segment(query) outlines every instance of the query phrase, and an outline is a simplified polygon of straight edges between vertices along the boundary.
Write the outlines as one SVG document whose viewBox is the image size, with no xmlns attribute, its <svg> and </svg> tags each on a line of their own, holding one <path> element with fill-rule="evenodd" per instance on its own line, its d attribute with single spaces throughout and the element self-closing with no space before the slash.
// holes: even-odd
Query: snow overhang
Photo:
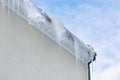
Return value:
<svg viewBox="0 0 120 80">
<path fill-rule="evenodd" d="M 77 58 L 76 59 L 80 60 L 84 63 L 88 63 L 94 61 L 96 58 L 96 53 L 90 45 L 87 45 L 85 44 L 70 32 L 69 32 L 59 20 L 53 16 L 47 14 L 41 9 L 36 6 L 32 1 L 33 0 L 0 0 L 0 4 L 4 7 L 6 7 L 14 12 L 19 16 L 23 18 L 25 20 L 30 24 L 32 25 L 43 33 L 45 34 L 60 45 L 60 46 L 64 48 L 68 51 L 73 55 Z"/>
</svg>

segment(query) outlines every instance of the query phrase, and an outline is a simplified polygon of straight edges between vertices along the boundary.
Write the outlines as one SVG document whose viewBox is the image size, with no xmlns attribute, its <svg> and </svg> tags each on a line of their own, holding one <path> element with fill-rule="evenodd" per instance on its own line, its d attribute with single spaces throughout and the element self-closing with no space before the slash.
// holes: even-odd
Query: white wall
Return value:
<svg viewBox="0 0 120 80">
<path fill-rule="evenodd" d="M 38 30 L 31 26 L 25 21 L 19 17 L 15 14 L 4 8 L 3 10 L 1 7 L 0 5 L 0 80 L 87 80 L 87 66 L 79 61 L 78 66 L 76 66 L 76 60 L 74 56 L 73 56 L 68 52 L 62 48 L 57 44 L 53 41 L 44 35 Z M 8 14 L 9 12 L 9 16 Z"/>
</svg>

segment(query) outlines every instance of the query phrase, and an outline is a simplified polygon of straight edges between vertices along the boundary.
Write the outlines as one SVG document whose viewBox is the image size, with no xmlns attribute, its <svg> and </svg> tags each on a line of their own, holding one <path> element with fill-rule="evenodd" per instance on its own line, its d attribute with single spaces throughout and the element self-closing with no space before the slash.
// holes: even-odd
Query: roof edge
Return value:
<svg viewBox="0 0 120 80">
<path fill-rule="evenodd" d="M 89 45 L 87 45 L 85 44 L 74 35 L 66 29 L 62 23 L 57 19 L 53 16 L 49 15 L 46 13 L 41 9 L 36 6 L 32 1 L 33 0 L 0 0 L 0 4 L 3 6 L 5 6 L 9 9 L 16 13 L 17 15 L 21 17 L 25 20 L 30 24 L 32 25 L 43 33 L 45 34 L 57 43 L 62 47 L 66 49 L 68 51 L 73 55 L 77 58 L 76 59 L 80 60 L 84 63 L 87 63 L 92 62 L 96 59 L 96 55 L 97 55 L 93 48 Z"/>
</svg>

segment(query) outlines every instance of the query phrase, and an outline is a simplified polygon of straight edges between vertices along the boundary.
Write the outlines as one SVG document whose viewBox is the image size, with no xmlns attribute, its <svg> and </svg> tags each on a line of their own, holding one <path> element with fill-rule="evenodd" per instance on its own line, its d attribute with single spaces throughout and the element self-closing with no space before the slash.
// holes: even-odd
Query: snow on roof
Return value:
<svg viewBox="0 0 120 80">
<path fill-rule="evenodd" d="M 8 7 L 8 9 L 12 10 L 14 12 L 19 16 L 26 20 L 27 22 L 35 27 L 45 34 L 60 45 L 61 46 L 67 50 L 78 59 L 85 63 L 91 62 L 95 60 L 96 56 L 96 54 L 93 49 L 94 48 L 92 48 L 88 45 L 85 44 L 81 41 L 75 36 L 65 28 L 63 24 L 56 18 L 53 16 L 46 14 L 44 11 L 37 7 L 36 6 L 32 1 L 33 0 L 0 0 L 0 2 L 4 8 L 4 6 Z"/>
</svg>

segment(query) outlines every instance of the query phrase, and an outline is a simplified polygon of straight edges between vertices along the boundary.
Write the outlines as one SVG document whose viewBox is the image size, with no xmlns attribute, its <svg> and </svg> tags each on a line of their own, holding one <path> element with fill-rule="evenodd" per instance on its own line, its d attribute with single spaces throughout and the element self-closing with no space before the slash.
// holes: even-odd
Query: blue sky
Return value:
<svg viewBox="0 0 120 80">
<path fill-rule="evenodd" d="M 58 17 L 66 27 L 68 29 L 79 38 L 85 42 L 85 43 L 90 44 L 92 45 L 98 54 L 96 62 L 94 64 L 93 71 L 93 80 L 120 80 L 120 56 L 119 58 L 120 54 L 120 0 L 34 0 L 35 3 L 42 9 L 46 12 L 50 14 L 52 14 Z"/>
</svg>

